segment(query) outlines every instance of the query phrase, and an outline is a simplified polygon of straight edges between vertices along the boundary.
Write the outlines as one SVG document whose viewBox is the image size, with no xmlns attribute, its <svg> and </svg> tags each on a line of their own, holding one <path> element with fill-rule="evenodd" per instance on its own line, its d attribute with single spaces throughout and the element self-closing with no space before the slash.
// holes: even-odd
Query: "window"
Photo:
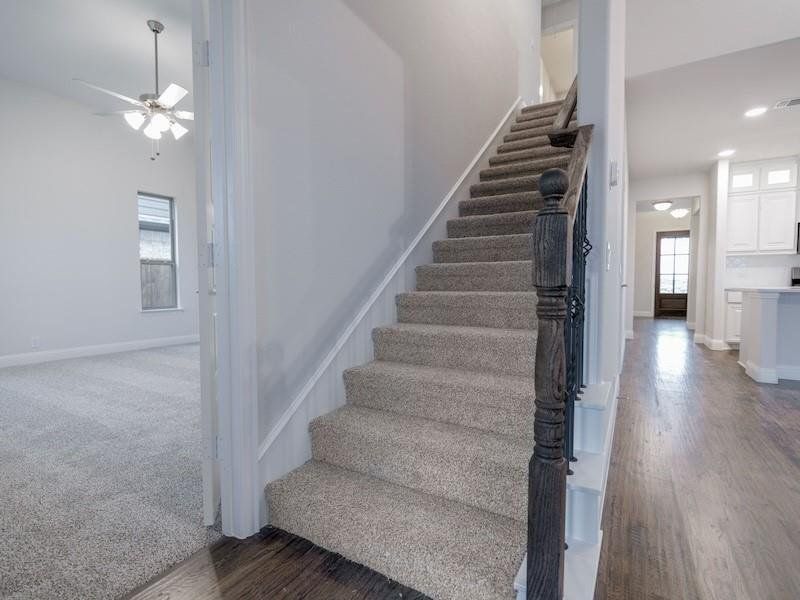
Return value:
<svg viewBox="0 0 800 600">
<path fill-rule="evenodd" d="M 792 173 L 790 169 L 781 169 L 777 170 L 768 170 L 768 185 L 791 184 L 791 175 Z"/>
<path fill-rule="evenodd" d="M 174 226 L 174 200 L 169 198 L 140 193 L 138 199 L 139 246 L 140 262 L 142 310 L 159 310 L 177 308 L 177 281 Z"/>
<path fill-rule="evenodd" d="M 732 188 L 751 188 L 754 184 L 754 177 L 753 173 L 745 173 L 741 174 L 733 175 L 732 182 Z"/>
<path fill-rule="evenodd" d="M 688 294 L 690 242 L 688 235 L 680 237 L 660 237 L 659 287 L 659 294 Z"/>
</svg>

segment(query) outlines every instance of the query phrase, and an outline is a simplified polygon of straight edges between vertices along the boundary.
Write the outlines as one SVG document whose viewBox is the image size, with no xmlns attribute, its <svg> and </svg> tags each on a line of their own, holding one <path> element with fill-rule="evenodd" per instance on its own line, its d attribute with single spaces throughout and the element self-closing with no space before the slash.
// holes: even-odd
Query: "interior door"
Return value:
<svg viewBox="0 0 800 600">
<path fill-rule="evenodd" d="M 657 232 L 656 245 L 655 288 L 655 296 L 654 317 L 686 317 L 688 302 L 689 269 L 690 257 L 690 231 L 685 231 Z"/>
<path fill-rule="evenodd" d="M 193 76 L 195 124 L 194 134 L 196 169 L 199 275 L 198 283 L 200 326 L 201 405 L 201 423 L 203 447 L 202 475 L 203 479 L 203 509 L 205 526 L 213 525 L 220 505 L 220 481 L 217 443 L 218 435 L 216 301 L 214 226 L 214 211 L 211 190 L 209 83 L 207 44 L 209 27 L 207 0 L 192 0 Z"/>
</svg>

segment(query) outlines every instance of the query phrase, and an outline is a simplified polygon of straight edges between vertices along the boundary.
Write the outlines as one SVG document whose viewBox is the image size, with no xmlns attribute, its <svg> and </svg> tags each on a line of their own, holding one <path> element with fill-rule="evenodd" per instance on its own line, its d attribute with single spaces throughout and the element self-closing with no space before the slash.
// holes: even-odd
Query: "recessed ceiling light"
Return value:
<svg viewBox="0 0 800 600">
<path fill-rule="evenodd" d="M 673 203 L 670 201 L 661 201 L 657 202 L 653 202 L 653 208 L 657 211 L 665 211 L 669 209 L 672 205 Z"/>
<path fill-rule="evenodd" d="M 722 158 L 729 157 L 735 154 L 736 150 L 732 149 L 728 149 L 718 152 L 718 156 Z"/>
<path fill-rule="evenodd" d="M 683 218 L 689 214 L 689 210 L 684 208 L 680 208 L 674 210 L 670 213 L 674 218 L 679 219 Z"/>
<path fill-rule="evenodd" d="M 745 112 L 745 117 L 757 117 L 762 115 L 767 112 L 768 108 L 762 106 L 760 107 L 756 107 L 749 110 Z"/>
</svg>

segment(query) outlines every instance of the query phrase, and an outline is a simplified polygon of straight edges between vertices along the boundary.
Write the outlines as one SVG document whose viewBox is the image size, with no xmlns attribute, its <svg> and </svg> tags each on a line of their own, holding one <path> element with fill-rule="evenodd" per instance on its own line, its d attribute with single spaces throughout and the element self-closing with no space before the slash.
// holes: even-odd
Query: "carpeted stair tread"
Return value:
<svg viewBox="0 0 800 600">
<path fill-rule="evenodd" d="M 508 193 L 516 191 L 534 191 L 538 190 L 540 174 L 534 175 L 514 175 L 504 178 L 481 182 L 473 185 L 470 188 L 471 197 L 481 197 Z"/>
<path fill-rule="evenodd" d="M 533 373 L 536 336 L 536 330 L 490 328 L 401 323 L 375 328 L 372 333 L 375 359 L 379 360 L 457 369 L 475 370 L 508 375 L 529 376 Z"/>
<path fill-rule="evenodd" d="M 417 291 L 533 291 L 532 280 L 532 260 L 515 261 L 439 263 L 417 266 L 416 271 Z"/>
<path fill-rule="evenodd" d="M 492 262 L 530 260 L 532 239 L 530 234 L 505 235 L 455 238 L 436 241 L 433 246 L 434 263 Z"/>
<path fill-rule="evenodd" d="M 506 600 L 514 596 L 513 580 L 523 556 L 526 539 L 525 526 L 517 521 L 360 474 L 312 461 L 283 478 L 268 485 L 267 492 L 272 523 L 276 526 L 295 533 L 321 546 L 380 572 L 428 595 L 435 600 Z"/>
<path fill-rule="evenodd" d="M 543 125 L 534 121 L 528 121 L 516 122 L 511 126 L 509 135 L 511 135 L 523 132 L 530 132 L 534 130 L 539 130 L 546 134 L 550 133 L 553 129 L 553 122 L 552 119 L 550 123 Z M 568 125 L 571 127 L 577 125 L 577 119 L 573 118 Z M 511 140 L 503 139 L 506 141 L 513 141 Z"/>
<path fill-rule="evenodd" d="M 523 114 L 537 114 L 543 116 L 556 116 L 560 110 L 564 100 L 557 100 L 545 103 L 541 103 L 523 107 L 520 112 Z"/>
<path fill-rule="evenodd" d="M 545 145 L 523 150 L 509 152 L 502 154 L 497 154 L 489 159 L 490 166 L 495 166 L 517 162 L 525 161 L 552 156 L 571 156 L 571 149 L 551 146 L 552 145 Z"/>
<path fill-rule="evenodd" d="M 530 233 L 532 225 L 536 215 L 536 211 L 530 211 L 459 217 L 447 221 L 448 238 L 456 238 L 486 236 L 495 236 Z"/>
<path fill-rule="evenodd" d="M 527 506 L 527 468 L 531 449 L 525 440 L 467 427 L 352 405 L 347 405 L 316 419 L 310 425 L 313 459 L 461 503 L 524 522 Z"/>
<path fill-rule="evenodd" d="M 344 376 L 347 401 L 351 404 L 480 429 L 531 440 L 533 428 L 534 386 L 532 377 L 522 377 L 381 361 L 373 362 L 346 370 Z"/>
<path fill-rule="evenodd" d="M 543 199 L 540 192 L 516 192 L 468 199 L 459 202 L 459 217 L 472 216 L 491 215 L 503 213 L 520 212 L 538 210 L 543 207 Z"/>
<path fill-rule="evenodd" d="M 479 176 L 482 182 L 527 175 L 539 175 L 548 169 L 555 168 L 567 169 L 570 159 L 569 155 L 557 155 L 555 156 L 545 157 L 528 161 L 523 161 L 504 165 L 500 165 L 481 170 Z"/>
<path fill-rule="evenodd" d="M 509 329 L 535 329 L 537 320 L 535 313 L 537 301 L 536 292 L 528 291 L 417 291 L 398 295 L 396 299 L 398 319 L 400 323 L 432 324 Z"/>
<path fill-rule="evenodd" d="M 533 113 L 519 113 L 516 118 L 516 123 L 529 123 L 533 126 L 546 126 L 551 125 L 554 121 L 555 115 L 548 115 L 542 116 L 541 114 Z"/>
<path fill-rule="evenodd" d="M 552 123 L 545 126 L 533 124 L 529 122 L 525 122 L 521 123 L 516 123 L 511 126 L 510 132 L 503 137 L 503 143 L 520 140 L 521 139 L 549 134 L 553 130 Z"/>
<path fill-rule="evenodd" d="M 546 135 L 542 135 L 517 141 L 500 144 L 497 148 L 497 153 L 502 154 L 534 148 L 547 147 L 551 146 L 550 138 Z"/>
</svg>

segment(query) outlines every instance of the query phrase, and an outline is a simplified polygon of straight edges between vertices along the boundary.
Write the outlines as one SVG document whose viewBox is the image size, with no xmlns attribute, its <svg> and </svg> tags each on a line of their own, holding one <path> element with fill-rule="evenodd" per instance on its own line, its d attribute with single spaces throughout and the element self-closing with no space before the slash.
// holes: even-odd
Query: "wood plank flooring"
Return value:
<svg viewBox="0 0 800 600">
<path fill-rule="evenodd" d="M 247 599 L 336 600 L 430 600 L 427 596 L 403 586 L 376 572 L 322 549 L 308 541 L 278 529 L 268 528 L 261 533 L 246 540 L 224 539 L 196 554 L 156 580 L 128 595 L 126 600 L 243 600 Z"/>
<path fill-rule="evenodd" d="M 791 381 L 775 385 L 758 384 L 743 374 L 735 352 L 714 352 L 694 344 L 683 320 L 636 320 L 636 339 L 628 343 L 603 522 L 604 537 L 595 600 L 632 599 L 663 600 L 797 600 L 800 596 L 800 385 Z"/>
</svg>

